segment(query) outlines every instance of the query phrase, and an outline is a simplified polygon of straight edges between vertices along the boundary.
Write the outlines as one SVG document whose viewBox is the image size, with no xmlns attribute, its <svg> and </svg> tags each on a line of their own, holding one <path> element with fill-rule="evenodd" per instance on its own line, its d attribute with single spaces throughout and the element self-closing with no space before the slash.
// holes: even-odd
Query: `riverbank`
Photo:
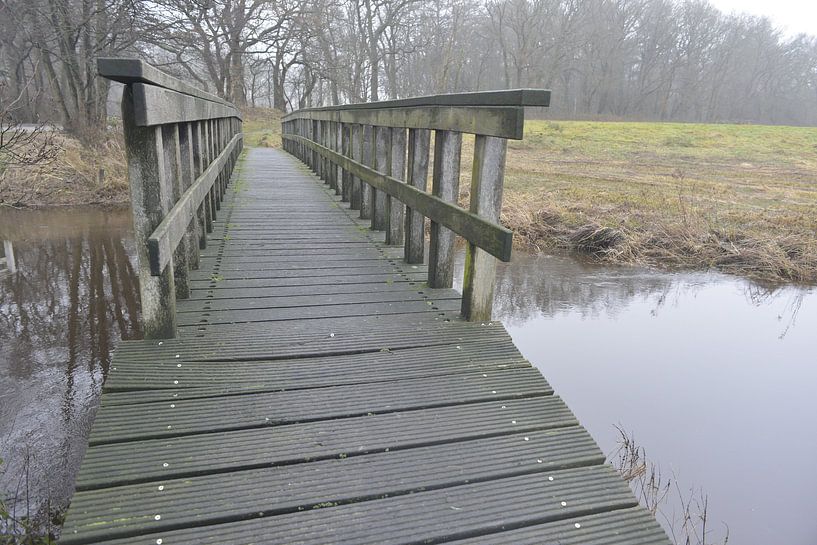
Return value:
<svg viewBox="0 0 817 545">
<path fill-rule="evenodd" d="M 524 141 L 509 141 L 502 223 L 514 230 L 519 247 L 541 251 L 564 249 L 586 253 L 603 262 L 700 269 L 710 268 L 763 280 L 817 283 L 817 128 L 706 124 L 528 121 Z M 466 141 L 463 165 L 469 164 L 473 143 Z M 466 203 L 469 183 L 464 179 L 460 199 Z"/>
<path fill-rule="evenodd" d="M 94 144 L 84 144 L 70 135 L 62 132 L 53 135 L 54 159 L 38 165 L 0 169 L 0 205 L 18 208 L 32 208 L 81 205 L 110 206 L 127 204 L 129 200 L 127 177 L 127 164 L 121 127 L 112 125 Z"/>
</svg>

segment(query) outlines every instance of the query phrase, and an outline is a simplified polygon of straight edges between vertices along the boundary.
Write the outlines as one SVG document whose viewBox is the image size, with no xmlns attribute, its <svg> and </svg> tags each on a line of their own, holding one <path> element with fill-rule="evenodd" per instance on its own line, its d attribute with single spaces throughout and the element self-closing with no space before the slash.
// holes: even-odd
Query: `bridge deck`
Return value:
<svg viewBox="0 0 817 545">
<path fill-rule="evenodd" d="M 281 151 L 256 149 L 249 152 L 224 203 L 199 271 L 192 273 L 192 297 L 178 304 L 179 337 L 170 341 L 123 341 L 115 354 L 63 532 L 62 543 L 141 543 L 412 544 L 416 543 L 497 544 L 667 544 L 666 535 L 609 466 L 597 446 L 541 375 L 521 355 L 500 323 L 468 323 L 458 319 L 459 293 L 425 288 L 425 267 L 405 265 L 400 248 L 391 248 L 301 164 Z"/>
</svg>

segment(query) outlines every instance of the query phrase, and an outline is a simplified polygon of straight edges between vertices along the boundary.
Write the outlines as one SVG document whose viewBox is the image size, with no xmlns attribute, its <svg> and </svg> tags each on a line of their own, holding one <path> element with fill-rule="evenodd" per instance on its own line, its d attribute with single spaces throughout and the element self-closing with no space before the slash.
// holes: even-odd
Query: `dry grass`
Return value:
<svg viewBox="0 0 817 545">
<path fill-rule="evenodd" d="M 569 249 L 591 254 L 601 260 L 689 268 L 710 268 L 772 281 L 817 282 L 817 128 L 657 123 L 560 122 L 528 121 L 524 141 L 510 141 L 506 174 L 503 223 L 515 230 L 519 246 L 542 251 Z M 463 165 L 468 165 L 473 148 L 471 141 L 465 141 Z M 467 183 L 463 183 L 463 198 L 467 197 Z"/>
<path fill-rule="evenodd" d="M 37 206 L 91 204 L 120 204 L 128 201 L 127 165 L 121 129 L 112 127 L 98 142 L 91 146 L 86 146 L 68 135 L 61 134 L 55 137 L 55 145 L 59 148 L 53 161 L 33 166 L 13 167 L 0 174 L 0 204 L 15 206 Z"/>
<path fill-rule="evenodd" d="M 281 112 L 277 110 L 265 108 L 248 108 L 243 110 L 243 128 L 245 140 L 244 142 L 246 147 L 260 147 L 281 148 Z"/>
</svg>

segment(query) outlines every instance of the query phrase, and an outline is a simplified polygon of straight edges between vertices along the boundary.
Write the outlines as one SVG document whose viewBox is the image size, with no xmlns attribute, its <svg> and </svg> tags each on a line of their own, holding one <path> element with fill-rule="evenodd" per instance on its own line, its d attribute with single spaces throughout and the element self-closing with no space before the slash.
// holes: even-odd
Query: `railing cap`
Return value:
<svg viewBox="0 0 817 545">
<path fill-rule="evenodd" d="M 199 89 L 194 86 L 161 71 L 141 59 L 131 58 L 109 58 L 101 57 L 97 59 L 98 74 L 111 80 L 126 84 L 137 83 L 144 83 L 161 87 L 184 94 L 226 105 L 233 106 L 231 103 L 215 95 Z"/>
<path fill-rule="evenodd" d="M 551 90 L 539 89 L 512 89 L 510 90 L 501 90 L 444 94 L 414 97 L 401 99 L 323 107 L 309 108 L 299 110 L 296 112 L 321 111 L 330 111 L 397 108 L 433 106 L 506 106 L 549 107 Z"/>
</svg>

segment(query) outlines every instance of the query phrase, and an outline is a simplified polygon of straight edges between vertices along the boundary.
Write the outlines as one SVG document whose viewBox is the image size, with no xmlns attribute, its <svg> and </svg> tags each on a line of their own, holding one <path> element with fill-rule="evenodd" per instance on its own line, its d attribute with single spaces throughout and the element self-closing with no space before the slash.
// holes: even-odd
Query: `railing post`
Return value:
<svg viewBox="0 0 817 545">
<path fill-rule="evenodd" d="M 361 158 L 361 163 L 366 166 L 374 167 L 374 152 L 373 148 L 374 142 L 374 127 L 370 125 L 364 125 L 362 129 Z M 361 191 L 360 192 L 360 218 L 365 219 L 372 219 L 372 187 L 367 183 L 360 180 Z"/>
<path fill-rule="evenodd" d="M 195 181 L 197 177 L 195 170 L 195 161 L 193 153 L 192 123 L 183 123 L 179 125 L 179 134 L 181 185 L 182 192 L 187 191 Z M 199 243 L 201 236 L 199 219 L 198 214 L 190 221 L 185 238 L 188 251 L 188 262 L 191 269 L 199 269 Z"/>
<path fill-rule="evenodd" d="M 375 145 L 374 169 L 381 173 L 385 174 L 389 174 L 390 139 L 391 133 L 390 128 L 377 126 L 374 133 Z M 370 199 L 372 212 L 372 223 L 371 228 L 374 230 L 382 230 L 386 229 L 386 193 L 373 187 L 371 191 Z"/>
<path fill-rule="evenodd" d="M 423 192 L 427 190 L 427 181 L 431 131 L 427 129 L 410 129 L 408 139 L 408 166 L 407 183 Z M 412 264 L 423 263 L 424 257 L 425 234 L 424 225 L 424 215 L 407 207 L 405 219 L 405 235 L 404 258 L 407 263 Z"/>
<path fill-rule="evenodd" d="M 182 184 L 181 158 L 180 147 L 179 124 L 173 124 L 161 125 L 162 131 L 163 156 L 165 172 L 171 187 L 171 200 L 169 209 L 171 209 L 179 199 L 184 190 Z M 182 299 L 188 298 L 190 293 L 188 279 L 189 268 L 188 263 L 189 252 L 188 245 L 188 240 L 185 236 L 174 251 L 173 256 L 173 265 L 176 297 Z"/>
<path fill-rule="evenodd" d="M 342 151 L 342 124 L 339 122 L 334 122 L 332 134 L 333 136 L 333 151 L 340 154 Z M 333 164 L 332 169 L 334 178 L 335 190 L 336 195 L 341 195 L 341 200 L 343 200 L 342 195 L 342 187 L 343 173 L 340 165 Z"/>
<path fill-rule="evenodd" d="M 470 212 L 497 224 L 500 218 L 507 144 L 507 139 L 477 135 L 475 139 L 474 156 L 470 197 Z M 463 283 L 462 314 L 468 321 L 486 321 L 491 319 L 496 270 L 496 258 L 469 242 L 467 246 Z"/>
<path fill-rule="evenodd" d="M 351 158 L 355 161 L 362 163 L 361 149 L 361 145 L 363 134 L 363 127 L 358 124 L 353 124 L 350 129 L 351 135 Z M 361 203 L 362 181 L 357 176 L 351 175 L 350 202 L 351 209 L 361 210 L 362 202 Z"/>
<path fill-rule="evenodd" d="M 461 153 L 462 133 L 444 130 L 436 130 L 435 135 L 434 162 L 432 186 L 432 194 L 450 203 L 456 203 L 458 195 Z M 447 228 L 433 221 L 430 227 L 430 236 L 428 283 L 431 288 L 450 288 L 453 284 L 453 271 L 455 234 Z"/>
<path fill-rule="evenodd" d="M 405 182 L 406 170 L 406 130 L 402 128 L 392 128 L 390 136 L 389 176 Z M 387 219 L 386 238 L 386 245 L 402 245 L 404 238 L 404 213 L 405 207 L 399 200 L 386 195 L 386 215 Z"/>
<path fill-rule="evenodd" d="M 162 126 L 142 127 L 136 125 L 132 85 L 127 85 L 123 91 L 122 106 L 123 127 L 128 164 L 128 171 L 140 285 L 141 307 L 145 339 L 174 338 L 176 329 L 175 288 L 172 262 L 157 276 L 151 276 L 147 240 L 171 208 L 170 203 L 172 190 L 166 176 L 163 163 Z"/>
<path fill-rule="evenodd" d="M 352 157 L 351 148 L 351 125 L 347 123 L 340 123 L 340 140 L 341 154 L 345 157 L 350 158 Z M 351 174 L 346 170 L 340 167 L 341 177 L 341 198 L 342 202 L 351 202 Z"/>
<path fill-rule="evenodd" d="M 203 172 L 205 168 L 205 161 L 202 136 L 202 125 L 200 121 L 195 121 L 191 123 L 192 131 L 192 150 L 194 161 L 194 178 L 198 178 Z M 197 212 L 200 224 L 199 239 L 199 249 L 206 249 L 207 245 L 207 239 L 206 234 L 212 232 L 212 221 L 210 215 L 210 194 L 208 192 L 199 208 Z"/>
</svg>

